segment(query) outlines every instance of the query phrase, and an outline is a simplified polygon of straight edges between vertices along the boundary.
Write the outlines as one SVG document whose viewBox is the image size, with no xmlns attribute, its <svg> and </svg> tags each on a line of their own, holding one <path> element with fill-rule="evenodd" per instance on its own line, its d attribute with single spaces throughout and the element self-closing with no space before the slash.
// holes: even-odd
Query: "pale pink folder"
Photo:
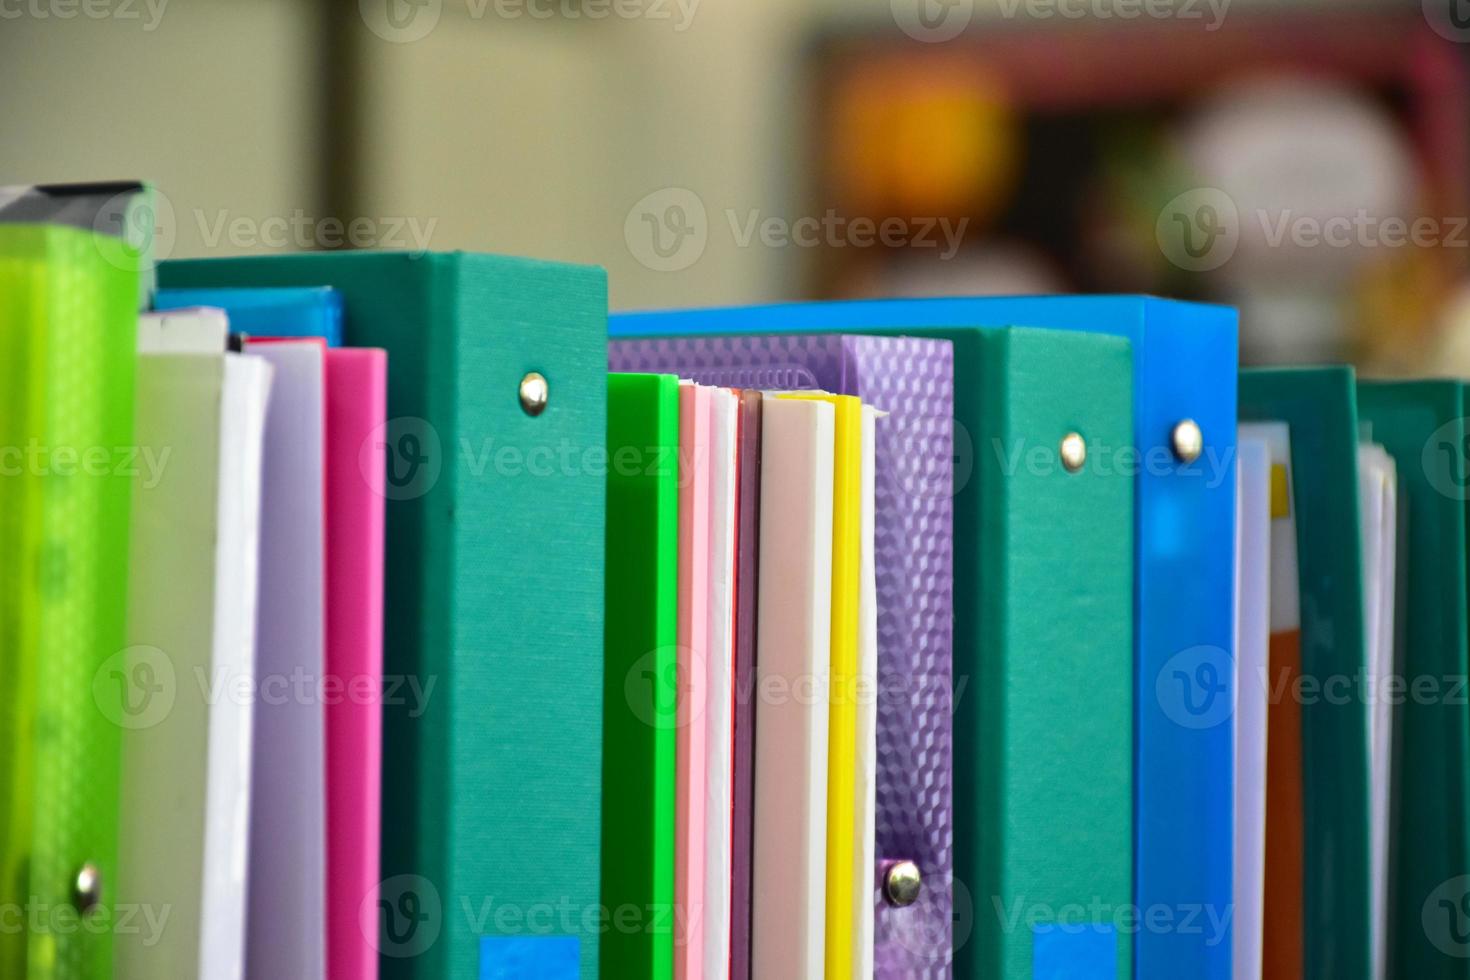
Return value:
<svg viewBox="0 0 1470 980">
<path fill-rule="evenodd" d="M 708 581 L 711 492 L 711 389 L 684 383 L 680 389 L 680 448 L 677 671 L 678 695 L 676 750 L 675 933 L 674 980 L 703 980 L 706 855 L 706 740 L 705 703 L 708 677 L 709 593 Z"/>
<path fill-rule="evenodd" d="M 329 348 L 326 352 L 326 636 L 326 673 L 336 688 L 326 707 L 327 789 L 327 976 L 333 980 L 375 980 L 378 974 L 376 949 L 358 925 L 360 908 L 376 901 L 379 873 L 382 719 L 381 715 L 385 464 L 379 431 L 386 420 L 387 355 L 382 349 Z"/>
<path fill-rule="evenodd" d="M 733 795 L 735 611 L 738 423 L 740 406 L 738 397 L 730 388 L 711 388 L 709 543 L 708 584 L 709 601 L 705 717 L 706 742 L 705 883 L 703 904 L 704 980 L 726 980 L 730 977 Z"/>
</svg>

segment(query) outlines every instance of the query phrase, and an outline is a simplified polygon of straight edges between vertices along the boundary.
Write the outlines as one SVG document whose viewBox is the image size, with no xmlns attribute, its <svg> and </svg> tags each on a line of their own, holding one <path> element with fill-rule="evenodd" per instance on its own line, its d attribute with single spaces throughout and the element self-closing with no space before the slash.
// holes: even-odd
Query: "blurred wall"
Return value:
<svg viewBox="0 0 1470 980">
<path fill-rule="evenodd" d="M 160 243 L 177 255 L 232 254 L 265 248 L 226 231 L 233 220 L 257 224 L 272 215 L 318 209 L 318 162 L 321 152 L 313 98 L 320 88 L 315 10 L 299 0 L 169 0 L 150 9 L 146 1 L 102 0 L 109 17 L 89 17 L 76 5 L 39 3 L 44 16 L 36 16 L 31 0 L 0 0 L 0 185 L 138 177 L 155 180 L 174 210 L 174 240 Z"/>
<path fill-rule="evenodd" d="M 57 16 L 80 0 L 0 0 L 0 184 L 139 176 L 157 181 L 173 211 L 172 255 L 193 256 L 333 245 L 345 235 L 333 222 L 365 221 L 361 240 L 397 247 L 481 249 L 598 263 L 608 267 L 615 308 L 752 301 L 802 295 L 812 250 L 741 242 L 752 220 L 801 218 L 805 183 L 803 47 L 817 26 L 862 25 L 896 33 L 895 11 L 918 0 L 364 0 L 154 0 L 91 0 L 112 17 Z M 703 248 L 666 260 L 649 251 L 651 226 L 670 218 L 691 222 L 704 210 Z M 1015 7 L 1018 0 L 975 0 L 975 28 Z M 1263 3 L 1234 0 L 1231 10 Z"/>
</svg>

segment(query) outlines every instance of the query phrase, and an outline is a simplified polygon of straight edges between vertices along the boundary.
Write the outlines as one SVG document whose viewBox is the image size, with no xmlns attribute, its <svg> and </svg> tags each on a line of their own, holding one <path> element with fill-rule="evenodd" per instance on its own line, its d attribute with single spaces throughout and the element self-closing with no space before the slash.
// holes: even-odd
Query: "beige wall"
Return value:
<svg viewBox="0 0 1470 980">
<path fill-rule="evenodd" d="M 346 199 L 344 218 L 366 217 L 375 233 L 404 248 L 426 239 L 432 249 L 481 249 L 598 263 L 608 267 L 615 308 L 751 301 L 800 295 L 810 253 L 797 247 L 740 246 L 729 222 L 758 217 L 800 218 L 804 97 L 799 70 L 801 50 L 818 24 L 865 23 L 896 33 L 889 0 L 616 0 L 668 16 L 588 18 L 589 5 L 612 0 L 426 0 L 427 8 L 408 7 L 409 0 L 363 0 L 368 10 L 378 3 L 440 12 L 428 35 L 405 44 L 386 40 L 350 13 L 336 43 L 356 54 L 362 135 L 356 147 L 328 147 L 321 127 L 326 40 L 313 0 L 167 0 L 153 30 L 147 0 L 86 0 L 137 10 L 137 19 L 3 17 L 0 30 L 0 184 L 142 175 L 156 180 L 175 210 L 175 255 L 225 254 L 296 246 L 300 231 L 264 243 L 287 219 L 320 219 Z M 703 254 L 676 272 L 650 268 L 646 244 L 624 236 L 630 209 L 648 194 L 669 188 L 687 189 L 706 211 Z M 351 188 L 328 194 L 321 159 L 329 151 L 355 155 L 358 176 Z M 83 0 L 0 0 L 0 13 L 77 2 Z M 523 13 L 528 2 L 543 10 L 567 6 L 583 16 L 539 19 Z M 1013 0 L 975 0 L 976 18 L 993 17 Z M 665 192 L 653 209 L 689 198 Z"/>
<path fill-rule="evenodd" d="M 111 7 L 138 18 L 9 17 L 33 0 L 0 0 L 0 183 L 26 183 L 140 177 L 154 180 L 175 209 L 175 255 L 205 255 L 207 239 L 221 218 L 257 221 L 298 208 L 318 209 L 316 163 L 320 149 L 310 108 L 316 88 L 314 14 L 309 6 L 290 0 L 169 0 L 156 21 L 143 0 Z M 251 251 L 221 235 L 215 255 Z"/>
</svg>

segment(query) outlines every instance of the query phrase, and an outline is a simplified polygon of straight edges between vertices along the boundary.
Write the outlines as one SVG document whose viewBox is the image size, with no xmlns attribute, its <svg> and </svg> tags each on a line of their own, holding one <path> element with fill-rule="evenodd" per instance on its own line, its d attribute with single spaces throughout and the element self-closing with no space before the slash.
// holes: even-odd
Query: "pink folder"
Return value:
<svg viewBox="0 0 1470 980">
<path fill-rule="evenodd" d="M 326 673 L 332 686 L 326 687 L 327 975 L 332 980 L 377 980 L 376 946 L 358 925 L 362 907 L 376 907 L 379 870 L 383 661 L 382 654 L 385 466 L 380 429 L 386 421 L 387 352 L 379 349 L 330 348 L 326 353 L 326 537 Z"/>
<path fill-rule="evenodd" d="M 680 447 L 677 668 L 678 694 L 676 752 L 675 933 L 674 980 L 700 980 L 703 976 L 704 935 L 706 748 L 705 703 L 708 679 L 709 592 L 708 587 L 710 514 L 712 477 L 710 444 L 712 417 L 711 389 L 686 384 L 680 387 Z"/>
</svg>

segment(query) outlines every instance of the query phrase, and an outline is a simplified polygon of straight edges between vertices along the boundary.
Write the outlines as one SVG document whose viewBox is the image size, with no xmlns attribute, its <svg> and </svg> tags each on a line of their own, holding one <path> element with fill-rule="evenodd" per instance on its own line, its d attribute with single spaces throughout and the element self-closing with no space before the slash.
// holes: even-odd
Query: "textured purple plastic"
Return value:
<svg viewBox="0 0 1470 980">
<path fill-rule="evenodd" d="M 708 384 L 765 389 L 818 389 L 857 396 L 889 415 L 877 426 L 875 490 L 875 550 L 878 600 L 879 654 L 875 960 L 876 976 L 886 978 L 949 978 L 952 958 L 952 605 L 953 359 L 951 343 L 936 339 L 855 335 L 742 336 L 615 340 L 608 345 L 611 371 L 663 371 Z M 885 866 L 904 858 L 918 863 L 925 880 L 919 901 L 905 909 L 884 903 L 880 890 Z"/>
</svg>

